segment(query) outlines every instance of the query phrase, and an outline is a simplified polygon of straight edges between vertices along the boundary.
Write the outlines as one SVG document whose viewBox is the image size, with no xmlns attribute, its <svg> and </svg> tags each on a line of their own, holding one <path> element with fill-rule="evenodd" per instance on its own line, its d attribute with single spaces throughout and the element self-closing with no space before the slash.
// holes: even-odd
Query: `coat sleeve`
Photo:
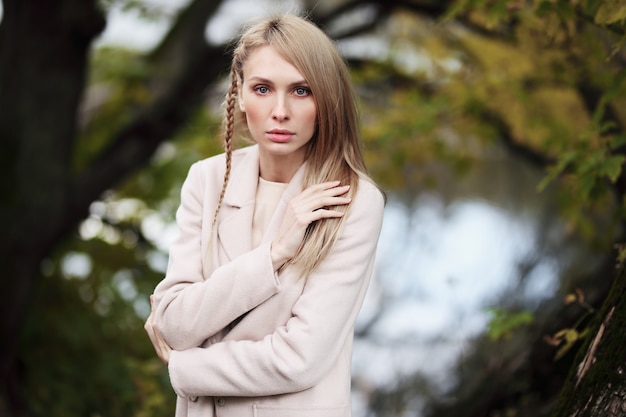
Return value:
<svg viewBox="0 0 626 417">
<path fill-rule="evenodd" d="M 352 337 L 354 322 L 362 304 L 373 270 L 377 243 L 382 224 L 384 202 L 381 193 L 371 183 L 363 181 L 349 211 L 341 235 L 330 253 L 315 272 L 308 277 L 302 294 L 292 309 L 292 315 L 285 325 L 258 341 L 240 340 L 221 341 L 204 348 L 194 348 L 181 351 L 173 351 L 170 356 L 169 369 L 172 386 L 179 396 L 187 397 L 204 396 L 263 396 L 294 392 L 309 388 L 319 383 L 335 363 L 349 337 Z"/>
<path fill-rule="evenodd" d="M 155 303 L 155 321 L 158 329 L 172 348 L 178 350 L 199 346 L 207 339 L 218 333 L 236 319 L 267 299 L 280 290 L 280 286 L 272 265 L 269 246 L 261 246 L 216 269 L 206 280 L 202 271 L 202 226 L 204 206 L 203 199 L 205 189 L 206 175 L 200 163 L 193 164 L 181 189 L 181 203 L 176 215 L 180 235 L 171 246 L 168 267 L 165 279 L 158 284 L 154 291 Z"/>
</svg>

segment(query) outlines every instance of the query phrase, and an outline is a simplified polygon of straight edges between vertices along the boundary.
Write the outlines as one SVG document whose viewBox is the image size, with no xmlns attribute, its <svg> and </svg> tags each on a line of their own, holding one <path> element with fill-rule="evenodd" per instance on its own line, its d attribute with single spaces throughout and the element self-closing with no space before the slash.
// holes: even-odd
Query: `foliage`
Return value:
<svg viewBox="0 0 626 417">
<path fill-rule="evenodd" d="M 545 177 L 537 186 L 538 191 L 554 193 L 559 199 L 561 213 L 571 233 L 578 233 L 611 258 L 614 240 L 623 240 L 626 221 L 624 178 L 626 119 L 626 55 L 624 48 L 626 21 L 621 17 L 626 5 L 623 1 L 551 1 L 461 0 L 455 2 L 438 25 L 418 15 L 401 12 L 393 14 L 389 29 L 389 55 L 381 59 L 392 69 L 378 75 L 373 71 L 363 72 L 373 78 L 367 82 L 388 99 L 377 105 L 365 105 L 366 144 L 371 150 L 371 166 L 380 171 L 388 187 L 429 186 L 428 167 L 434 161 L 454 164 L 461 159 L 469 169 L 475 166 L 471 151 L 485 152 L 488 143 L 497 141 L 547 171 Z M 553 319 L 564 325 L 542 340 L 552 344 L 549 356 L 561 360 L 553 365 L 539 363 L 522 367 L 521 375 L 534 375 L 539 367 L 561 367 L 561 372 L 552 372 L 551 382 L 563 377 L 562 364 L 589 334 L 588 320 L 592 312 L 576 292 L 576 304 L 585 308 L 575 324 L 570 323 L 571 311 Z M 532 313 L 494 309 L 488 336 L 501 341 L 536 320 Z M 458 400 L 457 415 L 487 415 L 472 393 L 481 392 L 478 388 Z M 544 399 L 527 408 L 520 399 L 514 415 L 536 416 L 538 411 L 549 409 L 549 400 Z M 604 274 L 594 279 L 596 288 L 610 284 L 612 274 Z M 621 264 L 626 258 L 626 246 L 619 244 L 617 260 Z M 523 394 L 545 396 L 547 391 L 532 391 L 529 384 Z M 605 227 L 598 227 L 598 218 L 609 219 Z M 492 395 L 500 402 L 504 394 L 498 390 Z M 463 399 L 474 407 L 463 412 Z M 400 59 L 392 53 L 401 49 L 405 55 Z M 411 145 L 403 144 L 402 137 L 411 139 Z M 383 149 L 390 158 L 382 162 Z M 543 388 L 541 381 L 527 381 Z M 423 63 L 412 67 L 406 61 Z M 520 396 L 511 390 L 510 399 Z M 399 172 L 392 169 L 393 165 L 402 167 Z"/>
<path fill-rule="evenodd" d="M 488 310 L 492 317 L 487 332 L 488 337 L 493 340 L 505 339 L 511 337 L 512 332 L 519 328 L 519 327 L 533 323 L 534 315 L 532 312 L 528 311 L 513 312 L 498 308 L 492 308 Z"/>
<path fill-rule="evenodd" d="M 584 313 L 580 316 L 575 324 L 571 327 L 561 329 L 552 335 L 543 336 L 546 343 L 559 348 L 556 353 L 555 360 L 561 359 L 567 352 L 574 347 L 575 343 L 583 339 L 589 335 L 590 329 L 588 325 L 583 326 L 595 312 L 594 308 L 589 305 L 585 300 L 585 294 L 581 289 L 577 288 L 573 293 L 567 294 L 564 300 L 566 305 L 576 304 L 584 309 Z"/>
<path fill-rule="evenodd" d="M 147 296 L 162 276 L 163 261 L 159 263 L 158 249 L 142 232 L 142 220 L 147 217 L 145 205 L 138 201 L 124 201 L 111 198 L 106 202 L 95 203 L 92 216 L 83 223 L 80 236 L 73 236 L 45 262 L 43 272 L 45 277 L 37 292 L 21 342 L 21 358 L 27 377 L 21 388 L 30 400 L 33 411 L 38 415 L 61 416 L 71 415 L 136 416 L 166 416 L 173 407 L 173 396 L 165 368 L 156 357 L 143 329 L 143 322 L 149 310 Z"/>
<path fill-rule="evenodd" d="M 442 160 L 465 169 L 473 164 L 472 152 L 480 152 L 489 141 L 504 141 L 510 148 L 528 156 L 530 161 L 547 167 L 546 177 L 537 187 L 541 192 L 553 183 L 562 200 L 562 211 L 572 229 L 606 247 L 611 244 L 613 234 L 597 234 L 593 222 L 599 212 L 614 210 L 616 223 L 626 219 L 616 207 L 621 204 L 620 193 L 615 192 L 623 174 L 626 115 L 626 69 L 624 65 L 622 2 L 464 0 L 456 1 L 439 25 L 433 25 L 413 13 L 395 13 L 388 35 L 390 53 L 385 59 L 393 69 L 380 76 L 368 72 L 377 82 L 371 81 L 388 99 L 366 112 L 366 140 L 375 156 L 383 149 L 391 155 L 388 163 L 407 167 L 396 174 L 373 157 L 373 166 L 387 174 L 380 177 L 391 186 L 408 182 L 428 183 L 424 161 Z M 480 30 L 470 31 L 459 29 L 458 20 Z M 422 62 L 422 65 L 407 66 L 405 62 Z M 398 60 L 395 50 L 402 50 L 402 60 Z M 410 146 L 403 138 L 412 138 Z M 411 170 L 409 160 L 416 162 Z"/>
<path fill-rule="evenodd" d="M 89 250 L 94 272 L 84 277 L 65 276 L 61 270 L 61 260 L 50 261 L 48 273 L 34 300 L 36 306 L 26 324 L 22 341 L 22 361 L 27 377 L 21 388 L 30 400 L 33 411 L 38 415 L 57 416 L 80 415 L 125 416 L 166 416 L 173 405 L 173 395 L 163 395 L 169 390 L 166 369 L 155 357 L 143 331 L 142 323 L 133 307 L 134 303 L 139 307 L 147 287 L 155 282 L 155 274 L 141 265 L 132 253 L 127 253 L 124 261 L 120 262 L 119 250 L 113 250 L 105 242 L 87 248 L 80 244 L 81 250 Z"/>
</svg>

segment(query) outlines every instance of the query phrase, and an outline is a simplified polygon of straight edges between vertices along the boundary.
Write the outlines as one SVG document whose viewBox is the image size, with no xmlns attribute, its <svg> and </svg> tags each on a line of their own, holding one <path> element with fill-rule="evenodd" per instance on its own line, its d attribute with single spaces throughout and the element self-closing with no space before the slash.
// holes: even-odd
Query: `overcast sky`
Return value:
<svg viewBox="0 0 626 417">
<path fill-rule="evenodd" d="M 171 23 L 171 19 L 167 18 L 156 22 L 152 22 L 140 17 L 136 11 L 122 11 L 120 7 L 114 7 L 109 13 L 106 29 L 98 40 L 98 44 L 108 44 L 121 45 L 141 49 L 149 49 L 157 44 Z M 211 19 L 206 32 L 207 38 L 214 42 L 219 43 L 226 41 L 234 36 L 241 24 L 248 20 L 276 11 L 298 11 L 298 2 L 294 0 L 283 1 L 271 0 L 228 0 L 223 3 L 215 17 Z M 189 3 L 189 0 L 146 0 L 146 3 L 154 4 L 172 16 L 182 7 Z"/>
</svg>

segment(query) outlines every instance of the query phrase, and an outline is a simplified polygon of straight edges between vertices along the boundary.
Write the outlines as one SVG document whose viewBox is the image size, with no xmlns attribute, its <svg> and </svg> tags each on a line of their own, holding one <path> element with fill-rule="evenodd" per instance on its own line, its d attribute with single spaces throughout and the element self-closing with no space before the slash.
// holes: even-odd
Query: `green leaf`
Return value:
<svg viewBox="0 0 626 417">
<path fill-rule="evenodd" d="M 626 134 L 622 133 L 622 134 L 612 137 L 609 142 L 609 145 L 611 149 L 616 149 L 626 145 Z"/>
<path fill-rule="evenodd" d="M 579 157 L 578 152 L 574 151 L 570 151 L 564 153 L 559 159 L 556 164 L 548 168 L 547 174 L 540 182 L 538 186 L 538 191 L 542 191 L 553 181 L 560 175 L 564 172 L 566 168 L 573 164 Z"/>
<path fill-rule="evenodd" d="M 592 193 L 596 185 L 596 177 L 592 175 L 586 175 L 581 177 L 580 178 L 580 189 L 581 197 L 586 200 Z"/>
<path fill-rule="evenodd" d="M 491 340 L 496 340 L 510 337 L 515 329 L 532 323 L 534 319 L 534 313 L 527 311 L 513 312 L 503 309 L 492 308 L 487 311 L 492 314 L 493 318 L 489 324 L 488 335 Z"/>
<path fill-rule="evenodd" d="M 614 183 L 620 175 L 622 170 L 622 166 L 626 158 L 622 155 L 613 155 L 608 158 L 601 166 L 600 174 L 608 177 L 611 182 Z"/>
</svg>

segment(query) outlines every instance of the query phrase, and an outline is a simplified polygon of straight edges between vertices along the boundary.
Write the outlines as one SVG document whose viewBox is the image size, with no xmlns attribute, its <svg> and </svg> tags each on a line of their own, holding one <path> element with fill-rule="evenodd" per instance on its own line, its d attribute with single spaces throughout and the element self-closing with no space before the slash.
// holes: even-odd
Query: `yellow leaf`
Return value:
<svg viewBox="0 0 626 417">
<path fill-rule="evenodd" d="M 626 20 L 626 5 L 619 4 L 623 2 L 615 1 L 604 1 L 599 8 L 596 14 L 595 19 L 596 24 L 611 24 L 620 22 Z"/>
<path fill-rule="evenodd" d="M 569 329 L 566 333 L 565 335 L 565 339 L 569 345 L 569 343 L 572 343 L 579 339 L 579 334 L 577 330 L 573 329 Z"/>
<path fill-rule="evenodd" d="M 577 301 L 577 296 L 574 294 L 570 293 L 565 296 L 564 301 L 565 305 L 569 305 Z"/>
<path fill-rule="evenodd" d="M 568 328 L 564 329 L 563 329 L 554 334 L 554 337 L 558 339 L 561 339 L 566 336 L 566 334 L 572 329 L 566 329 Z"/>
</svg>

